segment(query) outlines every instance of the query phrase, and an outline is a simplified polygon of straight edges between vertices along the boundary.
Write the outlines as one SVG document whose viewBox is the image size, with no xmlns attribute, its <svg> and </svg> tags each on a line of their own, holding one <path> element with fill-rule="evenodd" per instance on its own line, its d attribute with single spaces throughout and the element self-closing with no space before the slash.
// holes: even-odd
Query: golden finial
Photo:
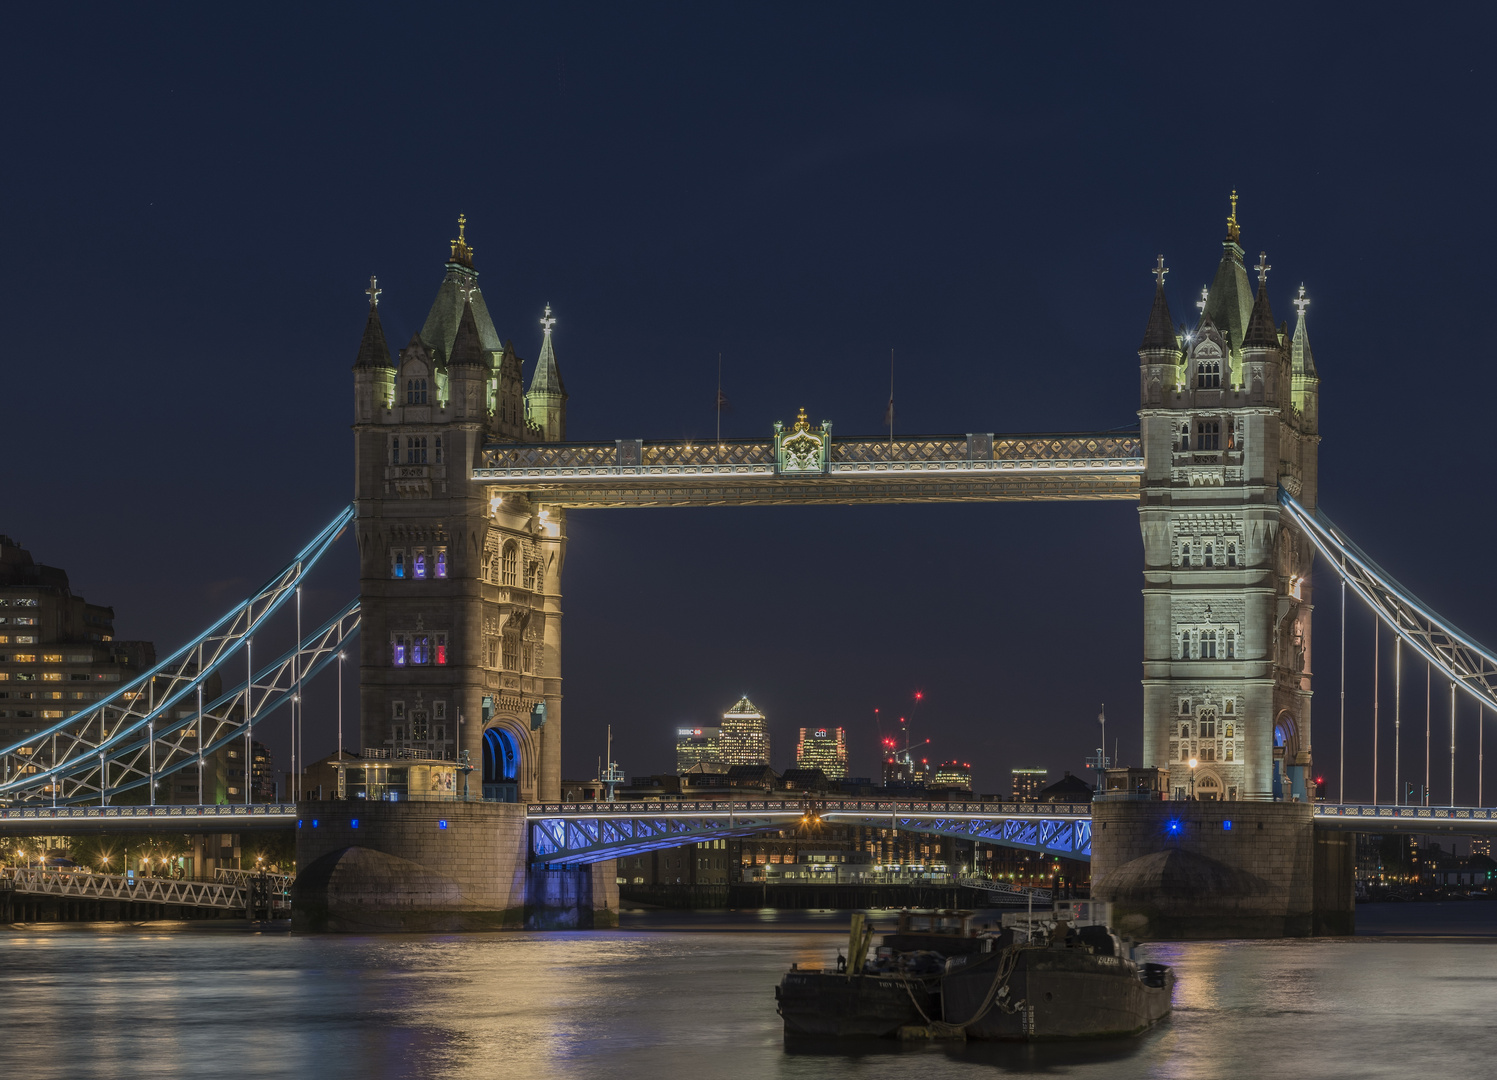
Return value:
<svg viewBox="0 0 1497 1080">
<path fill-rule="evenodd" d="M 460 212 L 458 220 L 460 236 L 457 242 L 465 244 L 465 229 L 466 219 L 465 214 Z M 1234 193 L 1234 204 L 1235 202 L 1235 191 Z"/>
<path fill-rule="evenodd" d="M 793 429 L 798 432 L 807 431 L 810 427 L 806 412 L 804 408 L 800 408 L 796 422 Z"/>
<path fill-rule="evenodd" d="M 466 243 L 465 234 L 466 219 L 465 214 L 460 213 L 458 220 L 459 228 L 459 238 L 450 241 L 451 249 L 450 261 L 471 267 L 474 253 L 474 249 Z"/>
<path fill-rule="evenodd" d="M 1239 237 L 1240 231 L 1236 213 L 1238 195 L 1234 188 L 1230 196 L 1231 210 L 1227 222 L 1227 239 L 1235 242 Z"/>
</svg>

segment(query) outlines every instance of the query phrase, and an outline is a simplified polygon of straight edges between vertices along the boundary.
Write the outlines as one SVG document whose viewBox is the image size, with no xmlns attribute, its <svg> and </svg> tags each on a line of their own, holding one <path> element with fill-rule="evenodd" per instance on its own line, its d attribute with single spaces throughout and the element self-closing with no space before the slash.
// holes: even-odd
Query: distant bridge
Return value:
<svg viewBox="0 0 1497 1080">
<path fill-rule="evenodd" d="M 74 900 L 109 900 L 242 912 L 247 908 L 247 892 L 259 875 L 238 871 L 211 882 L 102 873 L 65 869 L 0 868 L 0 885 L 18 894 L 46 896 Z M 272 910 L 289 910 L 289 875 L 266 875 Z"/>
<path fill-rule="evenodd" d="M 526 808 L 531 860 L 533 865 L 560 866 L 581 865 L 713 839 L 746 836 L 774 829 L 795 828 L 817 822 L 948 836 L 1084 861 L 1091 860 L 1090 804 L 1062 804 L 786 800 L 748 800 L 744 801 L 573 803 L 534 804 Z"/>
</svg>

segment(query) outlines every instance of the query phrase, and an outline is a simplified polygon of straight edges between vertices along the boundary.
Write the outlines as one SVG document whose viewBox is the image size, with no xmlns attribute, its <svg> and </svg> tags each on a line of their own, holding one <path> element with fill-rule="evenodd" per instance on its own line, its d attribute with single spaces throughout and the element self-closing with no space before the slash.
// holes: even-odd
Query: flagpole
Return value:
<svg viewBox="0 0 1497 1080">
<path fill-rule="evenodd" d="M 894 418 L 894 348 L 891 346 L 890 379 L 889 416 L 890 434 L 890 459 L 892 462 L 893 456 Z"/>
<path fill-rule="evenodd" d="M 717 442 L 720 447 L 721 443 L 721 410 L 722 398 L 721 383 L 722 355 L 720 351 L 719 355 L 717 393 L 715 404 L 716 404 L 717 423 Z"/>
</svg>

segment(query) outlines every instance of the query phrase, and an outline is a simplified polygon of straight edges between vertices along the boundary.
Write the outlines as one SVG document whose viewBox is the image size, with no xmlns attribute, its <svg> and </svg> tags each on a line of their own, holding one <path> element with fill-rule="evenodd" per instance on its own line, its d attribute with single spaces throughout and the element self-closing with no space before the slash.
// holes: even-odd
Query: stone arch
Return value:
<svg viewBox="0 0 1497 1080">
<path fill-rule="evenodd" d="M 529 722 L 511 714 L 494 715 L 485 727 L 480 746 L 485 798 L 507 801 L 533 801 L 537 798 L 539 746 L 529 729 Z M 506 751 L 510 756 L 507 762 L 504 756 Z"/>
<path fill-rule="evenodd" d="M 1287 709 L 1279 712 L 1275 718 L 1273 736 L 1274 750 L 1283 749 L 1283 759 L 1287 762 L 1293 762 L 1300 749 L 1300 740 L 1296 717 Z"/>
<path fill-rule="evenodd" d="M 1226 795 L 1226 789 L 1220 777 L 1215 770 L 1207 768 L 1198 768 L 1195 780 L 1195 792 L 1198 800 L 1217 801 L 1224 800 Z"/>
</svg>

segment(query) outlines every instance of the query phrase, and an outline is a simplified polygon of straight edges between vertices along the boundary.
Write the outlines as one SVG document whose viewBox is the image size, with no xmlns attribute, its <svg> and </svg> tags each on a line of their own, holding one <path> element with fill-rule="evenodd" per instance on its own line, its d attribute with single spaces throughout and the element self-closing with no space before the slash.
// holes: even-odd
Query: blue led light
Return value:
<svg viewBox="0 0 1497 1080">
<path fill-rule="evenodd" d="M 439 829 L 446 829 L 448 826 L 447 820 L 443 819 L 438 822 Z"/>
<path fill-rule="evenodd" d="M 303 821 L 300 819 L 298 819 L 297 824 L 297 828 L 299 829 L 303 827 Z"/>
<path fill-rule="evenodd" d="M 1223 831 L 1231 831 L 1233 825 L 1231 819 L 1227 819 L 1223 821 Z"/>
<path fill-rule="evenodd" d="M 356 830 L 359 826 L 359 819 L 355 818 L 351 820 L 351 827 Z"/>
<path fill-rule="evenodd" d="M 312 826 L 314 829 L 318 827 L 319 823 L 319 819 L 312 819 Z"/>
<path fill-rule="evenodd" d="M 1177 835 L 1183 830 L 1183 823 L 1177 819 L 1172 819 L 1166 824 L 1167 832 L 1173 835 Z"/>
</svg>

